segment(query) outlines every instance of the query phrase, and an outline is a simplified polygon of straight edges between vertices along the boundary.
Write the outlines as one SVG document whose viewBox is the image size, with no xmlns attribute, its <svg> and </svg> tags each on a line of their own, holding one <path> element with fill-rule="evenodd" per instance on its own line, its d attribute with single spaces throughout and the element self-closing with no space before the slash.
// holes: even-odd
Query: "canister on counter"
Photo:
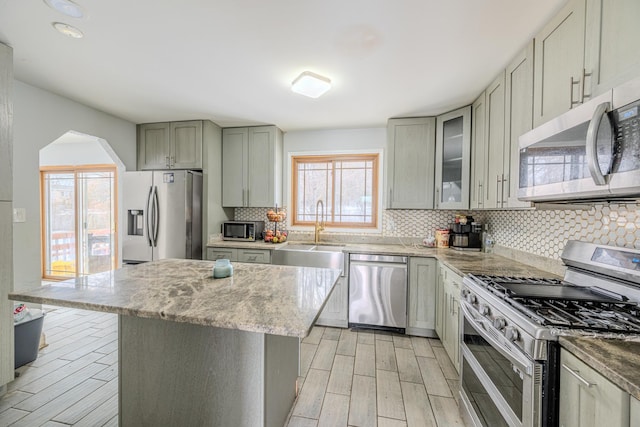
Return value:
<svg viewBox="0 0 640 427">
<path fill-rule="evenodd" d="M 438 228 L 435 233 L 436 237 L 436 246 L 439 248 L 449 248 L 449 234 L 450 230 L 447 228 Z"/>
</svg>

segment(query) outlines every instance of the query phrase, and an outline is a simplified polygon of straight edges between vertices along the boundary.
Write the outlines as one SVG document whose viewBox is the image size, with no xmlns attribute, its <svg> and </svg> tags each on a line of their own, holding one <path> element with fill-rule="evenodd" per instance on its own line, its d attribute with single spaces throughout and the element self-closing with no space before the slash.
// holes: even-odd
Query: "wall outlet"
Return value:
<svg viewBox="0 0 640 427">
<path fill-rule="evenodd" d="M 13 211 L 13 222 L 16 223 L 22 223 L 26 222 L 26 212 L 25 208 L 14 208 Z"/>
</svg>

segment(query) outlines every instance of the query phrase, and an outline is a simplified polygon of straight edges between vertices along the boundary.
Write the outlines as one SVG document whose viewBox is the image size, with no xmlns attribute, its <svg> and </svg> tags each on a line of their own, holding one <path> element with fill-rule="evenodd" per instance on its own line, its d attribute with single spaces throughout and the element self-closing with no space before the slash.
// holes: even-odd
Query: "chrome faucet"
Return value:
<svg viewBox="0 0 640 427">
<path fill-rule="evenodd" d="M 319 242 L 320 232 L 324 230 L 325 228 L 325 219 L 324 221 L 325 214 L 325 210 L 323 201 L 320 198 L 317 202 L 316 206 L 315 219 L 315 234 L 314 241 L 317 245 Z M 322 206 L 322 214 L 321 218 L 322 220 L 323 221 L 319 222 L 318 217 L 319 206 Z"/>
</svg>

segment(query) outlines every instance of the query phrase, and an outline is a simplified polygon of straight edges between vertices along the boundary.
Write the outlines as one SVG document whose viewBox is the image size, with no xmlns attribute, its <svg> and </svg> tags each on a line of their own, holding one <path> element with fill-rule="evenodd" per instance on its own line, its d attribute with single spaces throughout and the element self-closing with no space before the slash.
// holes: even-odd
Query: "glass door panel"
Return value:
<svg viewBox="0 0 640 427">
<path fill-rule="evenodd" d="M 75 182 L 74 173 L 46 173 L 44 179 L 44 201 L 46 208 L 44 218 L 45 269 L 44 274 L 50 277 L 74 277 L 76 273 L 76 249 Z"/>
<path fill-rule="evenodd" d="M 111 270 L 115 264 L 115 207 L 114 185 L 113 172 L 82 172 L 77 175 L 78 182 L 79 218 L 81 245 L 80 256 L 82 268 L 79 274 L 92 274 Z"/>
<path fill-rule="evenodd" d="M 116 265 L 116 215 L 115 170 L 93 170 L 83 168 L 69 171 L 43 171 L 43 258 L 44 262 L 43 277 L 48 278 L 68 278 L 96 273 L 114 269 Z"/>
</svg>

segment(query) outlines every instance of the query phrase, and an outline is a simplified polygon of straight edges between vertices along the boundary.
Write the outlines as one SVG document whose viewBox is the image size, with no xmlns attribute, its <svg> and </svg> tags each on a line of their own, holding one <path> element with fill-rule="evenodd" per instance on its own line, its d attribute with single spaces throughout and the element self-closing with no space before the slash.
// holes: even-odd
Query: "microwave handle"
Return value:
<svg viewBox="0 0 640 427">
<path fill-rule="evenodd" d="M 598 105 L 595 110 L 589 125 L 586 137 L 586 158 L 588 167 L 593 180 L 598 185 L 606 185 L 606 179 L 601 170 L 598 162 L 597 145 L 597 135 L 604 117 L 606 117 L 607 111 L 610 107 L 610 102 L 605 102 Z M 607 120 L 605 125 L 610 125 Z"/>
</svg>

